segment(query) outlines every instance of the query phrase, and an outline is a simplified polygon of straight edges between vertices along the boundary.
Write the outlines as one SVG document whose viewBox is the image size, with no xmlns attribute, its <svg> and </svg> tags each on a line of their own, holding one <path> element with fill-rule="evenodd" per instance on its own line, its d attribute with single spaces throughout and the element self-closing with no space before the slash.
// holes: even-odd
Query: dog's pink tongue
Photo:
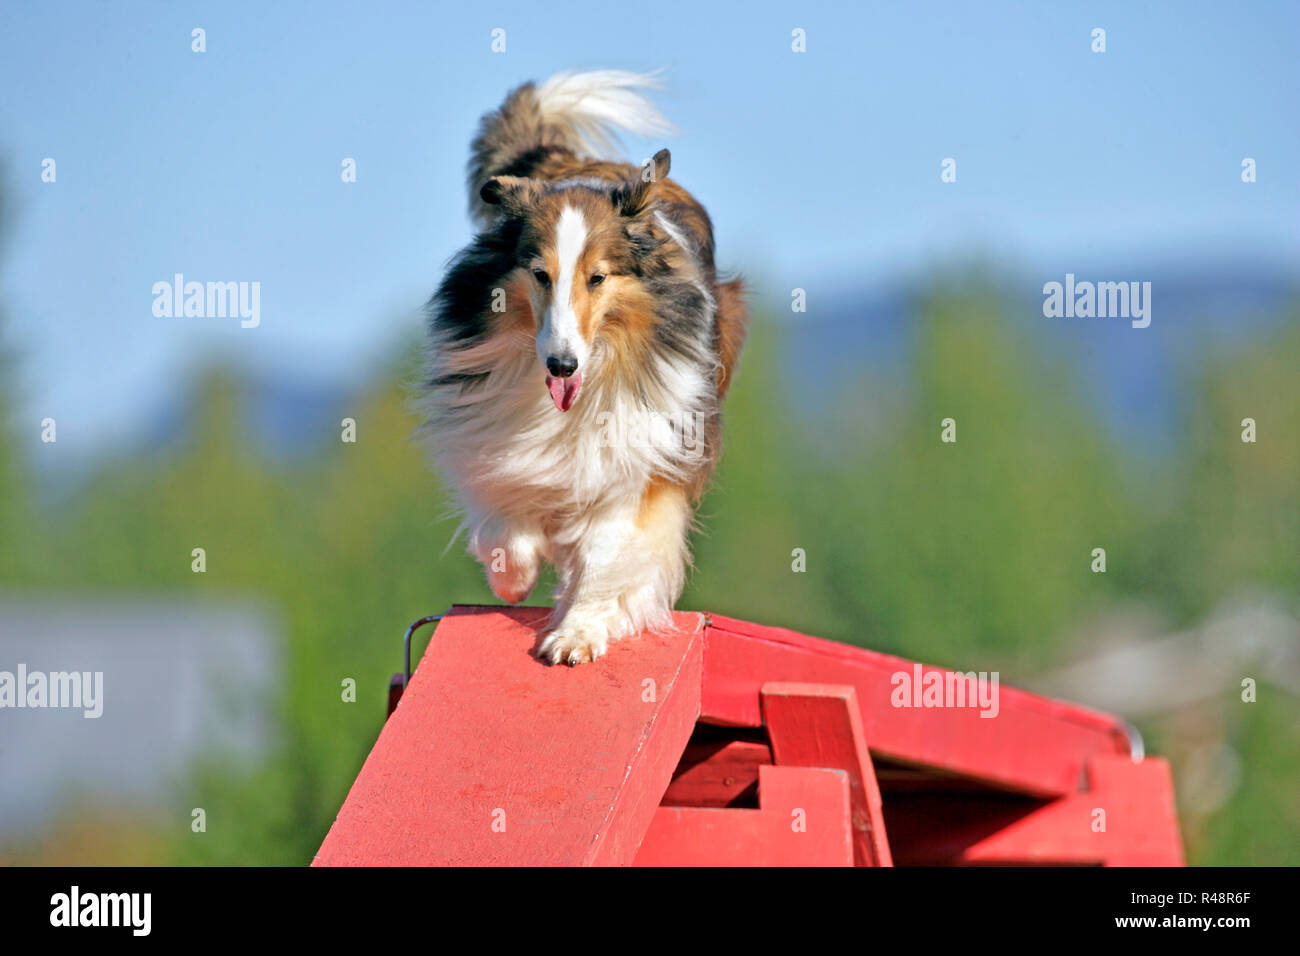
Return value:
<svg viewBox="0 0 1300 956">
<path fill-rule="evenodd" d="M 580 373 L 567 378 L 561 378 L 549 375 L 546 379 L 547 388 L 557 409 L 563 412 L 568 411 L 572 406 L 576 398 L 582 383 L 582 377 Z"/>
</svg>

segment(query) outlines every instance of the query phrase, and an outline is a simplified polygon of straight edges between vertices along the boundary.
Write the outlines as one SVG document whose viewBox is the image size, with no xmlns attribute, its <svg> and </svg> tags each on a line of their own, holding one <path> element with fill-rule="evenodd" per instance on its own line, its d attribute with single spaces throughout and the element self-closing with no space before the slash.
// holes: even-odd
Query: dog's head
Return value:
<svg viewBox="0 0 1300 956">
<path fill-rule="evenodd" d="M 664 148 L 633 178 L 621 183 L 581 180 L 554 183 L 513 176 L 498 176 L 485 183 L 479 193 L 485 202 L 502 207 L 508 227 L 518 232 L 512 288 L 527 290 L 535 327 L 537 357 L 546 370 L 546 386 L 557 409 L 567 411 L 577 399 L 585 371 L 589 371 L 598 341 L 626 362 L 635 362 L 646 344 L 648 328 L 654 322 L 654 304 L 644 282 L 660 244 L 649 216 L 657 185 L 669 174 L 670 152 Z"/>
</svg>

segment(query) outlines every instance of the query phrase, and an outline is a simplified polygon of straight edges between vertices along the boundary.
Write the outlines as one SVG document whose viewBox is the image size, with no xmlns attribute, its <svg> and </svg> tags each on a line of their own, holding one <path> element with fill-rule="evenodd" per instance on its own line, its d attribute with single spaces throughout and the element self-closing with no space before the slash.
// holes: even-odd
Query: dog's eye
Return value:
<svg viewBox="0 0 1300 956">
<path fill-rule="evenodd" d="M 548 287 L 550 283 L 550 277 L 544 270 L 538 269 L 533 270 L 533 275 L 539 284 L 544 287 Z"/>
<path fill-rule="evenodd" d="M 605 280 L 606 276 L 603 274 L 596 274 L 591 276 L 588 284 L 592 287 L 599 285 Z"/>
</svg>

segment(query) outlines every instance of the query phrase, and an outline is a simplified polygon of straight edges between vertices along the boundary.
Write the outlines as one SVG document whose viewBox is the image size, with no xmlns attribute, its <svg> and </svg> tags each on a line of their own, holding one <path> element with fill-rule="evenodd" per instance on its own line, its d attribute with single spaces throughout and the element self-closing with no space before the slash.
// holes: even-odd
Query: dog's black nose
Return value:
<svg viewBox="0 0 1300 956">
<path fill-rule="evenodd" d="M 569 378 L 576 372 L 578 365 L 577 359 L 569 356 L 561 357 L 549 356 L 546 361 L 548 372 L 553 376 L 561 378 Z"/>
</svg>

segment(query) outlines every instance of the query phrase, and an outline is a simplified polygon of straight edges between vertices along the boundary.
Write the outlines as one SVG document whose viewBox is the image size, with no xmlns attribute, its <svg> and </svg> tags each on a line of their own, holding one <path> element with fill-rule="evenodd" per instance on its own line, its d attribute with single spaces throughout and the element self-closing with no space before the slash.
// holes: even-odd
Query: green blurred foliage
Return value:
<svg viewBox="0 0 1300 956">
<path fill-rule="evenodd" d="M 798 422 L 771 386 L 783 330 L 768 321 L 757 324 L 728 404 L 727 450 L 715 487 L 702 505 L 695 568 L 681 606 L 775 624 L 967 670 L 1001 670 L 1010 684 L 1061 660 L 1064 636 L 1082 619 L 1122 599 L 1149 602 L 1173 622 L 1193 621 L 1242 588 L 1269 589 L 1293 598 L 1300 575 L 1300 389 L 1300 334 L 1293 320 L 1277 338 L 1187 370 L 1195 400 L 1173 461 L 1139 467 L 1105 435 L 1064 367 L 1031 349 L 991 286 L 976 282 L 940 286 L 923 296 L 910 365 L 890 390 L 852 382 L 815 423 Z M 238 377 L 215 369 L 199 385 L 198 417 L 185 446 L 106 462 L 66 507 L 38 510 L 11 441 L 0 442 L 0 583 L 57 591 L 138 591 L 263 597 L 281 611 L 285 625 L 278 736 L 267 760 L 252 769 L 228 765 L 215 754 L 179 783 L 170 811 L 152 822 L 159 839 L 108 848 L 81 862 L 304 863 L 312 858 L 381 726 L 388 678 L 400 665 L 400 636 L 407 622 L 457 603 L 496 603 L 459 543 L 444 552 L 456 522 L 413 434 L 412 362 L 402 361 L 347 413 L 359 423 L 355 445 L 328 434 L 312 457 L 286 464 L 260 456 L 245 429 Z M 1189 843 L 1194 862 L 1300 862 L 1299 747 L 1295 698 L 1251 711 L 1241 744 L 1248 769 L 1242 789 Z M 1239 421 L 1248 414 L 1259 421 L 1259 443 L 1242 444 Z M 188 814 L 197 805 L 207 810 L 207 834 L 191 835 Z M 1090 573 L 1091 548 L 1107 547 L 1108 573 Z M 191 548 L 206 548 L 207 574 L 191 573 Z M 358 703 L 342 702 L 341 682 L 351 676 L 359 686 Z M 957 443 L 939 441 L 944 418 L 956 419 Z M 796 547 L 806 552 L 806 573 L 791 571 Z M 1158 469 L 1133 482 L 1134 467 Z M 1225 693 L 1239 679 L 1225 673 Z"/>
</svg>

